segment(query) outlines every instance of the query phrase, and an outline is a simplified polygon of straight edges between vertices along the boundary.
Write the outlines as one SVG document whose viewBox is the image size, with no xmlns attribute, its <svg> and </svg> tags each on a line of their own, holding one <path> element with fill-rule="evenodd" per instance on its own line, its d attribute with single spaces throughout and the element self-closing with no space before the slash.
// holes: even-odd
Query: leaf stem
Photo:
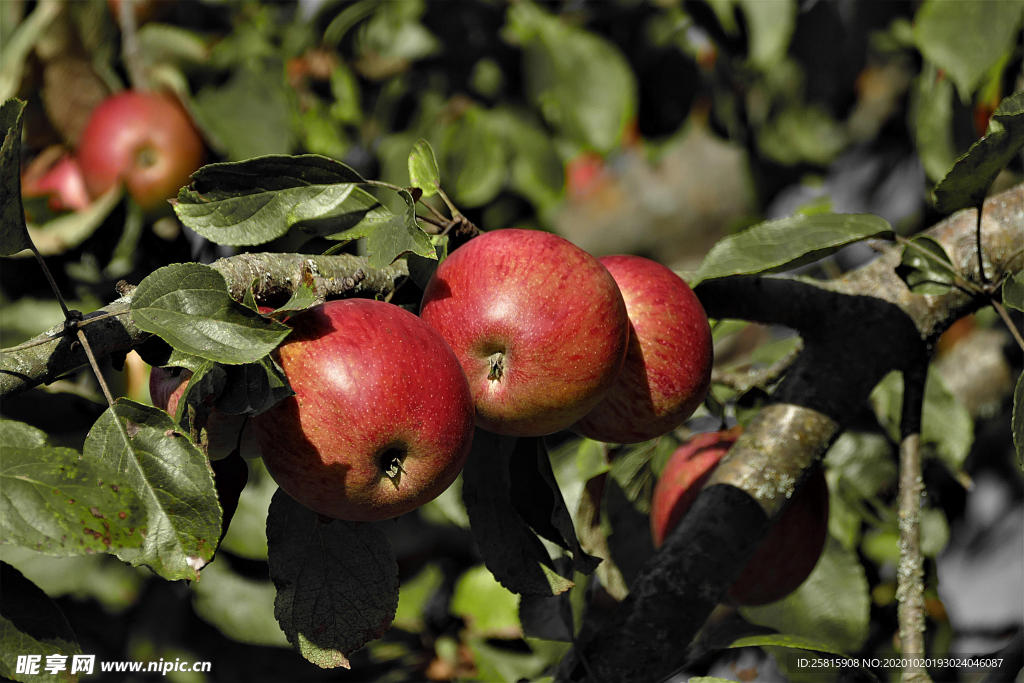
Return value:
<svg viewBox="0 0 1024 683">
<path fill-rule="evenodd" d="M 1000 316 L 1021 349 L 1024 350 L 1024 340 L 1003 305 L 997 300 L 994 297 L 991 301 L 993 306 Z"/>
<path fill-rule="evenodd" d="M 462 214 L 455 206 L 451 201 L 443 190 L 438 186 L 438 193 L 448 207 L 451 213 L 453 220 L 459 218 Z"/>
<path fill-rule="evenodd" d="M 67 307 L 62 295 L 53 277 L 42 256 L 34 244 L 29 240 L 31 250 L 44 273 L 62 309 L 66 320 L 71 320 L 75 318 Z"/>
</svg>

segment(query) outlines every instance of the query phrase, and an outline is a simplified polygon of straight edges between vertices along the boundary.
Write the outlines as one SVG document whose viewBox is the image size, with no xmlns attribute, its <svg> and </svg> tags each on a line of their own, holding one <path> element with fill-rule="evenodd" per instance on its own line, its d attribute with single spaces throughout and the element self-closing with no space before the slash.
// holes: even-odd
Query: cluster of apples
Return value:
<svg viewBox="0 0 1024 683">
<path fill-rule="evenodd" d="M 419 317 L 393 305 L 364 299 L 334 300 L 290 318 L 293 331 L 274 354 L 296 394 L 251 420 L 259 452 L 276 482 L 299 502 L 328 517 L 359 521 L 386 519 L 408 512 L 439 495 L 457 477 L 468 455 L 475 425 L 505 435 L 540 436 L 571 428 L 588 437 L 622 444 L 658 437 L 682 423 L 701 402 L 709 386 L 713 352 L 709 325 L 699 301 L 684 281 L 664 266 L 636 256 L 612 256 L 599 261 L 563 238 L 539 231 L 508 229 L 485 234 L 456 249 L 439 267 L 426 287 Z M 208 427 L 211 459 L 222 457 L 234 447 L 241 425 L 236 418 L 212 413 Z M 155 369 L 151 385 L 155 404 L 173 411 L 188 376 Z"/>
<path fill-rule="evenodd" d="M 81 134 L 74 155 L 55 147 L 57 154 L 43 153 L 28 166 L 22 180 L 22 194 L 27 197 L 48 197 L 49 208 L 56 212 L 81 210 L 123 181 L 129 195 L 146 211 L 151 211 L 176 195 L 179 188 L 190 183 L 190 175 L 201 166 L 205 153 L 204 144 L 191 119 L 178 100 L 168 94 L 130 90 L 113 95 L 102 102 L 93 110 Z"/>
</svg>

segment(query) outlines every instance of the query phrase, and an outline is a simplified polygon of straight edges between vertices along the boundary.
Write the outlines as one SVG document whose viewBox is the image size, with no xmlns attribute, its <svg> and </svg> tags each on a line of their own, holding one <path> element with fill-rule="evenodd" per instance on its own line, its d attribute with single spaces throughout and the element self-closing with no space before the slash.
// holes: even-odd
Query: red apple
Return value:
<svg viewBox="0 0 1024 683">
<path fill-rule="evenodd" d="M 208 441 L 208 456 L 211 461 L 217 461 L 227 457 L 239 444 L 239 432 L 242 431 L 240 447 L 240 455 L 246 459 L 257 458 L 261 456 L 252 425 L 252 420 L 246 420 L 244 415 L 229 415 L 213 408 L 206 421 L 205 428 Z M 190 370 L 173 367 L 165 368 L 153 367 L 150 376 L 150 393 L 153 405 L 166 411 L 173 417 L 176 413 L 179 401 L 184 393 L 192 374 Z"/>
<path fill-rule="evenodd" d="M 576 431 L 591 439 L 616 443 L 633 443 L 655 438 L 675 428 L 688 418 L 701 403 L 709 387 L 713 360 L 713 346 L 710 326 L 701 304 L 689 286 L 671 270 L 653 261 L 635 256 L 608 256 L 600 259 L 616 281 L 623 296 L 631 326 L 629 346 L 624 366 L 607 397 L 574 426 Z"/>
<path fill-rule="evenodd" d="M 48 197 L 49 208 L 55 212 L 83 210 L 90 204 L 90 198 L 86 188 L 81 168 L 74 157 L 60 151 L 61 148 L 55 146 L 41 154 L 28 165 L 22 178 L 21 192 L 24 197 Z"/>
<path fill-rule="evenodd" d="M 469 453 L 474 429 L 472 395 L 457 358 L 443 338 L 421 319 L 399 307 L 374 300 L 352 299 L 327 302 L 288 319 L 294 330 L 274 354 L 296 394 L 252 419 L 268 471 L 282 488 L 298 502 L 325 516 L 354 521 L 370 521 L 392 518 L 419 507 L 442 493 L 456 479 Z"/>
<path fill-rule="evenodd" d="M 829 495 L 823 468 L 816 463 L 807 480 L 793 495 L 763 542 L 728 591 L 729 596 L 739 604 L 753 606 L 777 601 L 796 590 L 812 572 L 825 546 L 828 531 Z M 666 536 L 680 521 L 715 468 L 734 443 L 737 435 L 733 432 L 699 434 L 684 444 L 672 455 L 655 487 L 650 516 L 653 541 L 659 548 Z"/>
<path fill-rule="evenodd" d="M 143 209 L 150 210 L 176 195 L 181 187 L 188 184 L 190 175 L 200 167 L 204 154 L 203 143 L 189 116 L 176 99 L 169 95 L 136 91 L 126 91 L 108 98 L 94 109 L 82 133 L 77 154 L 89 192 L 95 198 L 107 192 L 118 182 L 124 182 L 130 195 Z"/>
<path fill-rule="evenodd" d="M 519 436 L 541 436 L 567 428 L 594 408 L 609 391 L 622 365 L 628 343 L 628 319 L 622 297 L 611 275 L 596 259 L 563 238 L 541 231 L 506 229 L 479 236 L 454 251 L 438 268 L 425 289 L 420 315 L 451 344 L 469 380 L 475 402 L 477 425 L 496 433 Z"/>
</svg>

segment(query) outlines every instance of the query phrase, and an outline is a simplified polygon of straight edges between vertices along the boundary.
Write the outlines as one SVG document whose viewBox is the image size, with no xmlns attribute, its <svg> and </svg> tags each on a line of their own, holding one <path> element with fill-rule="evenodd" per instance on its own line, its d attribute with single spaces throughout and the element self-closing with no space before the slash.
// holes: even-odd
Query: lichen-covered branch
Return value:
<svg viewBox="0 0 1024 683">
<path fill-rule="evenodd" d="M 772 403 L 749 426 L 683 520 L 645 567 L 628 596 L 604 626 L 584 631 L 558 672 L 559 680 L 587 680 L 579 652 L 600 681 L 639 682 L 664 679 L 684 664 L 685 649 L 767 532 L 769 519 L 774 518 L 814 460 L 822 454 L 848 418 L 863 406 L 873 388 L 891 369 L 906 371 L 927 360 L 929 347 L 955 320 L 989 303 L 984 296 L 972 297 L 955 288 L 944 295 L 914 295 L 896 273 L 902 248 L 887 245 L 875 261 L 836 280 L 825 282 L 779 276 L 742 276 L 701 283 L 696 290 L 709 316 L 786 325 L 800 331 L 805 347 L 772 396 Z M 986 274 L 995 282 L 1024 266 L 1024 184 L 986 199 L 981 224 Z M 956 268 L 968 279 L 979 283 L 975 209 L 954 214 L 926 231 L 944 247 Z"/>
<path fill-rule="evenodd" d="M 248 287 L 255 283 L 254 293 L 258 301 L 286 300 L 298 284 L 311 281 L 319 293 L 326 297 L 387 295 L 393 291 L 398 280 L 409 274 L 403 260 L 383 269 L 371 269 L 364 258 L 349 255 L 315 256 L 270 253 L 264 254 L 244 254 L 219 260 L 211 265 L 224 276 L 231 296 L 240 301 Z M 33 387 L 51 382 L 87 363 L 85 351 L 72 335 L 66 335 L 63 324 L 13 349 L 0 351 L 0 400 L 7 400 Z M 130 350 L 150 336 L 133 324 L 129 311 L 132 294 L 128 293 L 112 303 L 85 316 L 79 324 L 97 357 Z"/>
</svg>

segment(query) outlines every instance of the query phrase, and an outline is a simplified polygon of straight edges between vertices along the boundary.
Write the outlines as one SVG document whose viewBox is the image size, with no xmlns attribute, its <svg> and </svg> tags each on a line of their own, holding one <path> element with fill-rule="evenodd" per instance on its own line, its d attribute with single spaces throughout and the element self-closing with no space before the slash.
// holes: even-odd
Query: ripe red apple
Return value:
<svg viewBox="0 0 1024 683">
<path fill-rule="evenodd" d="M 628 343 L 628 321 L 625 305 L 613 278 L 596 259 L 563 238 L 541 231 L 506 229 L 481 235 L 454 251 L 438 268 L 425 289 L 420 315 L 451 344 L 469 380 L 475 402 L 477 425 L 496 433 L 520 436 L 541 436 L 566 428 L 594 408 L 609 391 L 622 365 Z"/>
<path fill-rule="evenodd" d="M 190 175 L 200 167 L 204 154 L 203 143 L 189 116 L 178 101 L 170 95 L 137 91 L 125 91 L 109 97 L 94 109 L 81 135 L 77 154 L 89 192 L 94 199 L 103 194 L 119 182 L 124 182 L 130 195 L 143 209 L 150 210 L 176 195 L 181 187 L 188 184 Z"/>
<path fill-rule="evenodd" d="M 48 197 L 48 206 L 54 212 L 82 210 L 90 204 L 90 198 L 86 188 L 81 168 L 74 157 L 60 151 L 60 147 L 52 147 L 53 153 L 48 150 L 41 154 L 28 165 L 22 177 L 21 191 L 24 197 Z"/>
<path fill-rule="evenodd" d="M 729 589 L 728 595 L 740 604 L 754 606 L 777 601 L 797 589 L 812 572 L 825 546 L 828 531 L 829 495 L 823 468 L 817 463 L 812 470 L 809 478 L 794 494 L 771 529 L 767 537 Z M 659 548 L 669 532 L 678 524 L 717 465 L 735 442 L 736 432 L 703 433 L 686 442 L 672 455 L 655 487 L 650 518 L 654 545 Z"/>
<path fill-rule="evenodd" d="M 211 461 L 217 461 L 227 457 L 239 444 L 239 432 L 242 431 L 240 447 L 240 454 L 245 460 L 261 457 L 250 418 L 247 422 L 244 415 L 229 415 L 213 408 L 206 421 L 205 427 L 208 441 L 208 456 Z M 173 417 L 176 413 L 179 402 L 193 373 L 187 369 L 173 367 L 167 368 L 153 367 L 150 376 L 150 393 L 153 405 L 166 411 Z"/>
<path fill-rule="evenodd" d="M 701 403 L 709 387 L 713 360 L 713 344 L 709 323 L 700 302 L 687 284 L 671 270 L 653 261 L 635 256 L 608 256 L 600 259 L 616 281 L 623 296 L 631 325 L 629 346 L 624 366 L 607 397 L 575 425 L 575 430 L 591 439 L 616 443 L 634 443 L 655 438 L 675 428 L 688 418 Z"/>
<path fill-rule="evenodd" d="M 282 488 L 298 502 L 319 513 L 339 519 L 369 521 L 392 518 L 419 507 L 442 493 L 456 479 L 469 453 L 474 429 L 472 395 L 457 358 L 443 338 L 421 319 L 399 307 L 374 300 L 352 299 L 327 302 L 287 320 L 293 331 L 275 353 L 295 394 L 252 420 L 268 471 Z"/>
</svg>

